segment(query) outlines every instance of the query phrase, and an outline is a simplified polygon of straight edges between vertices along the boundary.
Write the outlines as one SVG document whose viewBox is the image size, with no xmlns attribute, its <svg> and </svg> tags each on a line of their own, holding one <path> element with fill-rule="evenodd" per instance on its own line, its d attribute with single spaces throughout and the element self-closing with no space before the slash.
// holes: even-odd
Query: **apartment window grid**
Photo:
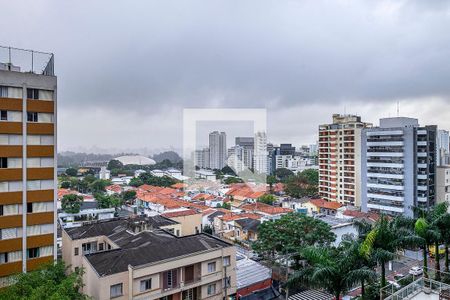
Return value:
<svg viewBox="0 0 450 300">
<path fill-rule="evenodd" d="M 216 285 L 215 283 L 213 284 L 209 284 L 207 287 L 207 293 L 208 295 L 212 295 L 216 294 Z"/>
<path fill-rule="evenodd" d="M 146 279 L 142 280 L 140 282 L 140 291 L 143 292 L 150 290 L 151 290 L 152 286 L 152 282 L 151 278 Z"/>
<path fill-rule="evenodd" d="M 111 285 L 110 288 L 110 298 L 112 298 L 119 297 L 123 295 L 123 283 L 118 283 L 120 284 Z"/>
<path fill-rule="evenodd" d="M 207 265 L 208 273 L 212 273 L 216 271 L 216 262 L 209 262 Z"/>
</svg>

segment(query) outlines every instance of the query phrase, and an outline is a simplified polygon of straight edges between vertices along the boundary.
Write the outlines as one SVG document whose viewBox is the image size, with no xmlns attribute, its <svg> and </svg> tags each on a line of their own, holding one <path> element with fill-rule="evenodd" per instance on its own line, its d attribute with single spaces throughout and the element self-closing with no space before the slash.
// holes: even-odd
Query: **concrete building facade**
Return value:
<svg viewBox="0 0 450 300">
<path fill-rule="evenodd" d="M 430 126 L 420 127 L 417 119 L 401 117 L 380 119 L 380 127 L 362 129 L 362 145 L 361 149 L 362 159 L 362 208 L 363 212 L 372 211 L 379 211 L 393 215 L 400 214 L 413 217 L 413 207 L 429 207 L 435 204 L 436 162 L 436 126 Z"/>
<path fill-rule="evenodd" d="M 222 169 L 226 164 L 227 155 L 226 138 L 226 133 L 222 132 L 214 131 L 209 134 L 209 156 L 210 154 L 209 168 L 214 169 Z"/>
<path fill-rule="evenodd" d="M 440 203 L 445 202 L 449 204 L 450 204 L 450 166 L 438 166 L 436 169 L 436 203 Z"/>
<path fill-rule="evenodd" d="M 336 201 L 340 203 L 355 206 L 361 206 L 361 177 L 360 173 L 361 165 L 361 129 L 368 127 L 372 124 L 361 121 L 361 116 L 333 114 L 333 123 L 319 126 L 319 144 L 318 148 L 319 154 L 319 195 L 324 199 L 330 201 Z"/>
<path fill-rule="evenodd" d="M 56 105 L 57 79 L 53 71 L 53 54 L 45 54 L 49 59 L 42 71 L 37 72 L 33 67 L 29 71 L 8 63 L 0 63 L 0 110 L 1 114 L 0 127 L 0 286 L 9 285 L 12 274 L 34 270 L 43 264 L 52 261 L 56 258 L 56 180 L 57 176 L 56 151 Z M 14 49 L 31 55 L 29 51 Z"/>
</svg>

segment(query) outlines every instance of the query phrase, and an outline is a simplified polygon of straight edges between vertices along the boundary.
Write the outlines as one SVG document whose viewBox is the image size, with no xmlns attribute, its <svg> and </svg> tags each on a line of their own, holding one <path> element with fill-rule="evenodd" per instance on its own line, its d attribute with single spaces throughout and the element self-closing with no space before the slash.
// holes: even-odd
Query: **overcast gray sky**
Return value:
<svg viewBox="0 0 450 300">
<path fill-rule="evenodd" d="M 148 149 L 179 148 L 182 144 L 182 108 L 224 107 L 231 108 L 268 108 L 268 139 L 273 142 L 291 142 L 297 146 L 314 142 L 317 137 L 317 125 L 331 121 L 331 113 L 358 113 L 365 120 L 378 124 L 378 118 L 396 114 L 396 103 L 400 100 L 400 115 L 419 118 L 420 124 L 436 124 L 442 128 L 450 129 L 450 1 L 386 1 L 378 0 L 302 1 L 264 0 L 142 1 L 1 1 L 0 44 L 55 53 L 58 79 L 59 150 L 101 149 Z"/>
</svg>

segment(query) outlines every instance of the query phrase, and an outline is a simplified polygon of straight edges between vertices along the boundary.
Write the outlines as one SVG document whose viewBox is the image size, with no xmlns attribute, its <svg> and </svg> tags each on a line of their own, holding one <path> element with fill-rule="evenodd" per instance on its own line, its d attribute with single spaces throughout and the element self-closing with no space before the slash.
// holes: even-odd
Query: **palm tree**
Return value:
<svg viewBox="0 0 450 300">
<path fill-rule="evenodd" d="M 450 214 L 448 213 L 444 213 L 438 221 L 437 224 L 441 234 L 442 240 L 445 246 L 445 272 L 449 272 L 450 271 L 449 266 L 449 253 L 450 233 Z"/>
<path fill-rule="evenodd" d="M 447 213 L 448 203 L 441 203 L 429 210 L 417 210 L 421 216 L 417 220 L 414 227 L 416 234 L 422 238 L 423 258 L 424 276 L 428 278 L 428 264 L 427 260 L 428 256 L 427 253 L 430 245 L 434 245 L 435 255 L 435 264 L 436 274 L 435 279 L 439 282 L 441 278 L 440 273 L 440 263 L 439 246 L 443 239 L 444 235 L 448 235 L 447 230 L 442 223 Z"/>
<path fill-rule="evenodd" d="M 372 257 L 381 267 L 381 287 L 386 286 L 386 275 L 385 264 L 395 258 L 396 253 L 408 246 L 416 245 L 424 240 L 413 234 L 411 227 L 411 220 L 401 217 L 391 220 L 386 215 L 381 215 L 377 222 L 373 226 L 371 231 L 366 236 L 360 247 L 361 253 L 367 258 Z"/>
<path fill-rule="evenodd" d="M 376 273 L 368 267 L 355 265 L 356 258 L 351 256 L 355 251 L 347 249 L 343 246 L 337 247 L 307 247 L 302 251 L 302 255 L 308 262 L 308 266 L 300 270 L 295 272 L 288 282 L 288 285 L 292 286 L 301 283 L 313 288 L 323 288 L 335 296 L 336 299 L 340 299 L 341 294 L 347 291 L 358 283 L 376 279 Z"/>
</svg>

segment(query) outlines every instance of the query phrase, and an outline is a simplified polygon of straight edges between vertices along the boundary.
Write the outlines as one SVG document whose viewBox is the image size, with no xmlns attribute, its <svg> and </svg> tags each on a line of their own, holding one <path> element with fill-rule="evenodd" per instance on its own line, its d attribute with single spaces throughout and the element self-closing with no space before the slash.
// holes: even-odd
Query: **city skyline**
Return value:
<svg viewBox="0 0 450 300">
<path fill-rule="evenodd" d="M 257 1 L 241 5 L 226 1 L 215 4 L 192 1 L 185 4 L 136 2 L 133 6 L 101 2 L 91 3 L 88 11 L 82 3 L 72 3 L 69 10 L 64 3 L 44 1 L 32 6 L 28 2 L 12 1 L 3 3 L 4 10 L 10 12 L 1 18 L 0 25 L 5 28 L 14 23 L 16 14 L 27 14 L 27 20 L 23 27 L 13 31 L 3 30 L 0 35 L 3 44 L 29 49 L 47 50 L 56 54 L 58 75 L 61 79 L 59 90 L 59 117 L 78 121 L 62 123 L 59 128 L 59 151 L 98 148 L 130 149 L 146 147 L 150 149 L 181 148 L 182 139 L 181 118 L 183 108 L 234 107 L 268 108 L 268 138 L 276 144 L 286 140 L 296 145 L 314 143 L 318 124 L 328 123 L 330 114 L 346 112 L 359 115 L 369 122 L 396 115 L 398 100 L 400 104 L 400 115 L 417 118 L 424 124 L 436 124 L 441 128 L 450 128 L 450 121 L 444 113 L 450 109 L 449 90 L 446 80 L 450 74 L 449 68 L 441 62 L 448 58 L 449 37 L 445 29 L 449 27 L 447 2 L 404 1 L 395 5 L 389 1 L 365 2 L 287 2 L 274 4 Z M 110 18 L 97 19 L 106 6 Z M 33 35 L 30 26 L 47 35 Z"/>
</svg>

